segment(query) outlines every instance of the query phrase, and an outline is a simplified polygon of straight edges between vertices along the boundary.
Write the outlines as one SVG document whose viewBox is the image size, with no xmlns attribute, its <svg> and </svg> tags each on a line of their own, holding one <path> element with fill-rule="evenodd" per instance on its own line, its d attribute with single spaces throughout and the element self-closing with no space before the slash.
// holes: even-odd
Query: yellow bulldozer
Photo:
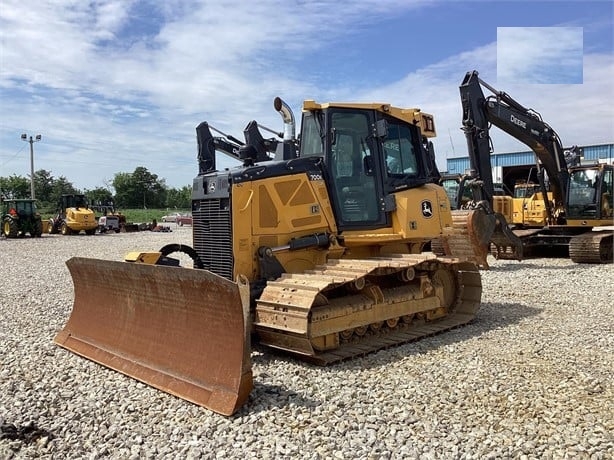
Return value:
<svg viewBox="0 0 614 460">
<path fill-rule="evenodd" d="M 480 306 L 482 288 L 479 268 L 485 267 L 494 219 L 483 210 L 468 211 L 463 225 L 452 219 L 449 200 L 439 181 L 431 138 L 436 135 L 433 117 L 415 108 L 404 109 L 381 103 L 320 103 L 304 100 L 300 137 L 296 138 L 294 116 L 287 104 L 277 97 L 273 103 L 285 123 L 279 138 L 264 139 L 255 120 L 244 129 L 245 143 L 203 122 L 197 128 L 199 173 L 192 183 L 193 246 L 169 245 L 154 253 L 130 252 L 123 261 L 101 263 L 97 259 L 75 258 L 66 261 L 74 283 L 74 304 L 70 319 L 54 340 L 62 347 L 170 393 L 228 416 L 244 405 L 253 386 L 250 356 L 253 342 L 319 365 L 326 365 L 427 336 L 471 322 Z M 238 167 L 216 170 L 216 150 L 242 161 Z M 442 239 L 445 256 L 424 251 L 433 239 Z M 174 252 L 184 252 L 192 258 L 194 267 L 180 267 Z"/>
</svg>

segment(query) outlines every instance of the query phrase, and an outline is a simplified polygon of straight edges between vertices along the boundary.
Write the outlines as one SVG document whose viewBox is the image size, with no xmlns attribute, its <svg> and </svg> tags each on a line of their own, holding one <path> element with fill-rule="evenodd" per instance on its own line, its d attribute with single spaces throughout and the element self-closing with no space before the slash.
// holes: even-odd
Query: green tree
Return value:
<svg viewBox="0 0 614 460">
<path fill-rule="evenodd" d="M 52 202 L 51 196 L 53 191 L 54 178 L 51 172 L 43 169 L 41 169 L 34 172 L 34 180 L 35 196 L 39 201 L 47 203 Z"/>
<path fill-rule="evenodd" d="M 159 179 L 157 175 L 150 172 L 144 167 L 137 167 L 132 174 L 128 173 L 119 173 L 115 174 L 112 184 L 116 192 L 116 204 L 121 207 L 128 208 L 161 208 L 165 206 L 166 200 L 166 187 L 164 179 Z"/>
<path fill-rule="evenodd" d="M 158 176 L 149 172 L 146 167 L 137 167 L 133 173 L 132 178 L 138 195 L 143 196 L 143 208 L 151 207 L 152 208 L 159 208 L 163 207 L 166 201 L 166 188 L 164 179 L 158 179 Z"/>
<path fill-rule="evenodd" d="M 124 208 L 134 207 L 133 205 L 133 196 L 135 192 L 132 180 L 132 174 L 123 172 L 119 173 L 116 173 L 112 182 L 112 185 L 116 192 L 115 197 L 115 202 L 117 206 Z"/>
<path fill-rule="evenodd" d="M 61 176 L 53 180 L 53 184 L 52 189 L 50 196 L 50 204 L 55 205 L 61 200 L 61 195 L 66 194 L 79 194 L 82 192 L 80 190 L 75 188 L 71 182 L 67 180 L 65 176 Z"/>
<path fill-rule="evenodd" d="M 185 186 L 180 189 L 171 188 L 167 190 L 166 207 L 173 208 L 180 208 L 185 209 L 191 207 L 191 203 L 192 189 L 190 186 Z"/>
<path fill-rule="evenodd" d="M 12 198 L 30 198 L 30 181 L 23 177 L 14 174 L 8 177 L 0 177 L 0 193 L 3 197 Z"/>
</svg>

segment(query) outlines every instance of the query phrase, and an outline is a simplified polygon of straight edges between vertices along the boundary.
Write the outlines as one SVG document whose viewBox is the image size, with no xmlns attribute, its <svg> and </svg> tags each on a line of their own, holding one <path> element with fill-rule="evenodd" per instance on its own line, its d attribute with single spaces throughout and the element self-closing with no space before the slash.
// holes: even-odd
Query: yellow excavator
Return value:
<svg viewBox="0 0 614 460">
<path fill-rule="evenodd" d="M 170 393 L 228 416 L 244 405 L 252 388 L 251 341 L 322 366 L 428 336 L 470 322 L 480 307 L 482 287 L 479 269 L 485 266 L 495 220 L 481 209 L 467 212 L 464 224 L 452 220 L 449 200 L 439 181 L 431 138 L 436 135 L 433 116 L 414 108 L 404 109 L 381 103 L 320 103 L 304 100 L 300 138 L 295 136 L 295 118 L 287 104 L 277 97 L 273 104 L 284 120 L 284 131 L 278 138 L 264 139 L 255 120 L 244 131 L 245 143 L 202 122 L 197 128 L 199 173 L 192 183 L 193 246 L 169 245 L 154 253 L 131 252 L 120 262 L 75 257 L 66 262 L 74 283 L 74 306 L 67 324 L 54 340 L 62 347 Z M 239 167 L 216 170 L 216 150 L 243 161 Z M 444 241 L 445 255 L 439 256 L 424 250 L 436 238 Z M 190 255 L 194 267 L 181 267 L 172 254 L 180 251 Z"/>
<path fill-rule="evenodd" d="M 467 139 L 469 157 L 475 176 L 473 180 L 476 200 L 491 204 L 498 218 L 498 225 L 509 236 L 505 239 L 493 238 L 493 255 L 500 258 L 515 258 L 518 252 L 525 257 L 544 248 L 558 249 L 561 254 L 568 253 L 571 260 L 577 263 L 613 263 L 614 233 L 611 228 L 614 224 L 614 166 L 596 161 L 587 163 L 581 159 L 576 148 L 564 149 L 558 135 L 535 110 L 524 107 L 505 92 L 498 91 L 480 78 L 476 70 L 467 73 L 459 87 L 463 111 L 463 130 Z M 529 200 L 526 196 L 516 198 L 493 195 L 493 184 L 491 160 L 492 146 L 489 132 L 493 125 L 531 148 L 537 159 L 539 187 L 533 190 Z M 482 88 L 487 89 L 491 94 L 486 96 Z"/>
</svg>

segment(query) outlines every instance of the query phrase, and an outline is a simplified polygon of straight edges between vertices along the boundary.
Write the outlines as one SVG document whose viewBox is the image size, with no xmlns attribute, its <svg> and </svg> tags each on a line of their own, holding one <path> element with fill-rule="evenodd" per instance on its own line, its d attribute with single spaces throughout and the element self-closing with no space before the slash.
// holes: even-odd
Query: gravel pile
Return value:
<svg viewBox="0 0 614 460">
<path fill-rule="evenodd" d="M 328 368 L 319 368 L 257 349 L 252 353 L 255 387 L 248 404 L 232 417 L 224 417 L 154 389 L 55 346 L 51 341 L 67 320 L 72 307 L 72 283 L 64 260 L 76 255 L 121 261 L 125 253 L 133 249 L 156 250 L 169 242 L 191 243 L 191 227 L 173 228 L 173 232 L 79 236 L 44 235 L 41 239 L 0 240 L 0 458 L 115 458 L 119 459 L 162 458 L 573 458 L 605 459 L 614 457 L 614 418 L 612 306 L 614 266 L 576 265 L 565 259 L 545 259 L 522 262 L 491 260 L 492 270 L 483 272 L 483 305 L 476 320 L 466 327 Z"/>
</svg>

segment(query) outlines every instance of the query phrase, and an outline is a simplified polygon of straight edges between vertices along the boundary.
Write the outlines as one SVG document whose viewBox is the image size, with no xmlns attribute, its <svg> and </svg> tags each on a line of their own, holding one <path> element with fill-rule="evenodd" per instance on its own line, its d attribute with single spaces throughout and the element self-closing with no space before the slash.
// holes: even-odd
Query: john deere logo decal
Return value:
<svg viewBox="0 0 614 460">
<path fill-rule="evenodd" d="M 433 216 L 433 212 L 432 203 L 428 200 L 423 200 L 421 203 L 421 207 L 422 215 L 426 218 L 430 218 Z"/>
</svg>

